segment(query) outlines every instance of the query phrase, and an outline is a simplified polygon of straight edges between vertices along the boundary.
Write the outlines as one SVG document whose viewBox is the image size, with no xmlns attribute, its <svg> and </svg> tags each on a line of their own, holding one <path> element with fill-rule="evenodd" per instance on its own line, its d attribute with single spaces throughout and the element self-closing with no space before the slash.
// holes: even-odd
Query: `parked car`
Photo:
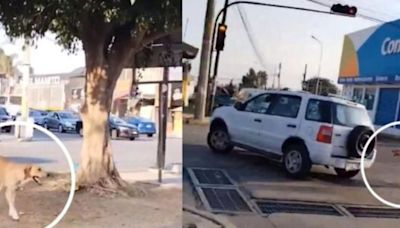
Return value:
<svg viewBox="0 0 400 228">
<path fill-rule="evenodd" d="M 61 111 L 57 112 L 49 112 L 47 116 L 44 118 L 43 122 L 43 126 L 47 129 L 57 129 L 60 133 L 68 131 L 75 131 L 76 129 L 76 123 L 79 119 L 79 117 L 75 115 L 71 112 Z"/>
<path fill-rule="evenodd" d="M 139 136 L 139 132 L 136 126 L 132 124 L 127 123 L 126 121 L 120 118 L 112 116 L 109 120 L 109 124 L 110 134 L 111 138 L 127 138 L 131 140 L 135 140 Z M 76 132 L 81 136 L 83 136 L 83 122 L 80 120 L 76 122 Z"/>
<path fill-rule="evenodd" d="M 29 113 L 29 117 L 33 118 L 35 124 L 43 126 L 42 125 L 44 124 L 44 120 L 48 114 L 49 113 L 45 111 L 35 110 L 30 110 Z M 17 117 L 21 116 L 21 114 L 19 111 L 17 114 Z"/>
<path fill-rule="evenodd" d="M 0 107 L 0 123 L 5 122 L 13 120 L 12 119 L 5 108 L 4 107 Z M 11 132 L 12 126 L 6 126 L 1 128 L 1 131 L 4 131 L 8 133 Z"/>
<path fill-rule="evenodd" d="M 141 117 L 127 117 L 123 119 L 130 124 L 136 126 L 139 133 L 140 134 L 144 134 L 148 136 L 149 137 L 153 137 L 154 134 L 156 134 L 156 127 L 154 122 L 148 119 Z"/>
<path fill-rule="evenodd" d="M 124 120 L 120 118 L 113 116 L 111 116 L 109 120 L 109 126 L 111 137 L 112 138 L 127 138 L 131 140 L 135 140 L 139 135 L 139 133 L 138 128 L 134 125 L 130 124 Z"/>
<path fill-rule="evenodd" d="M 215 97 L 214 102 L 213 110 L 214 110 L 219 107 L 228 106 L 234 105 L 236 99 L 228 95 L 219 95 Z"/>
<path fill-rule="evenodd" d="M 321 96 L 303 92 L 275 91 L 266 91 L 250 98 L 243 103 L 237 103 L 233 106 L 223 107 L 216 109 L 212 116 L 208 140 L 208 144 L 212 151 L 219 153 L 228 153 L 236 146 L 254 151 L 272 159 L 282 162 L 283 167 L 289 176 L 298 178 L 307 176 L 313 164 L 333 167 L 339 177 L 344 178 L 350 178 L 356 176 L 360 169 L 360 158 L 366 142 L 374 132 L 374 127 L 364 106 L 338 97 L 330 96 Z M 375 141 L 374 139 L 366 150 L 365 168 L 370 168 L 376 158 Z"/>
</svg>

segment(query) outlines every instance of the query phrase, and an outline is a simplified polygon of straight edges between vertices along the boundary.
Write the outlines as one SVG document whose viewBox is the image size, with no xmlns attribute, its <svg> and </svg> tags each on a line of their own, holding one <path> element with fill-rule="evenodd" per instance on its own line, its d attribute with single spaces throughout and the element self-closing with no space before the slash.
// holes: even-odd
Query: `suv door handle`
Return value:
<svg viewBox="0 0 400 228">
<path fill-rule="evenodd" d="M 292 128 L 296 128 L 296 125 L 292 124 L 287 124 L 287 127 Z"/>
<path fill-rule="evenodd" d="M 261 119 L 260 119 L 257 118 L 253 120 L 256 122 L 261 123 L 262 122 Z"/>
</svg>

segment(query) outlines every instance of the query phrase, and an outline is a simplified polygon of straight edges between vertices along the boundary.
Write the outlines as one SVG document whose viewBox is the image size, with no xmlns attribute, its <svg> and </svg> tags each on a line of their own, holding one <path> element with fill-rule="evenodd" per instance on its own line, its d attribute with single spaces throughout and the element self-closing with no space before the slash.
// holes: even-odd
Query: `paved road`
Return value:
<svg viewBox="0 0 400 228">
<path fill-rule="evenodd" d="M 40 132 L 35 132 L 33 141 L 29 142 L 18 142 L 12 135 L 4 133 L 0 135 L 0 155 L 10 157 L 16 161 L 34 163 L 38 163 L 46 169 L 53 171 L 68 171 L 68 164 L 60 148 L 48 137 Z M 112 140 L 113 153 L 116 165 L 121 172 L 139 171 L 154 167 L 156 163 L 157 147 L 157 136 L 150 138 L 146 136 L 142 136 L 134 141 L 124 140 Z M 82 139 L 79 135 L 71 133 L 55 133 L 65 145 L 69 151 L 72 158 L 75 163 L 79 163 L 80 157 L 80 151 L 82 143 Z M 168 138 L 166 148 L 166 164 L 173 163 L 182 163 L 182 139 L 176 138 Z"/>
<path fill-rule="evenodd" d="M 201 167 L 220 168 L 226 170 L 231 177 L 238 183 L 245 194 L 249 198 L 259 198 L 329 202 L 343 204 L 372 204 L 381 205 L 366 189 L 361 178 L 361 174 L 350 180 L 342 180 L 335 176 L 334 172 L 323 167 L 314 167 L 311 176 L 305 180 L 295 180 L 287 178 L 282 168 L 277 164 L 275 164 L 263 158 L 242 150 L 237 149 L 232 153 L 228 155 L 224 155 L 211 153 L 206 144 L 206 136 L 208 128 L 206 126 L 184 125 L 184 144 L 183 149 L 185 167 Z M 400 203 L 400 159 L 392 158 L 391 149 L 396 148 L 400 148 L 400 142 L 392 141 L 380 141 L 378 148 L 379 152 L 377 156 L 377 161 L 373 167 L 366 172 L 369 181 L 376 191 L 388 200 L 395 202 Z M 184 203 L 195 206 L 197 201 L 192 197 L 192 190 L 186 180 L 184 184 Z M 239 227 L 244 226 L 248 227 L 248 220 L 241 216 L 230 217 Z M 259 216 L 248 216 L 248 218 L 258 224 L 265 224 L 269 221 Z"/>
</svg>

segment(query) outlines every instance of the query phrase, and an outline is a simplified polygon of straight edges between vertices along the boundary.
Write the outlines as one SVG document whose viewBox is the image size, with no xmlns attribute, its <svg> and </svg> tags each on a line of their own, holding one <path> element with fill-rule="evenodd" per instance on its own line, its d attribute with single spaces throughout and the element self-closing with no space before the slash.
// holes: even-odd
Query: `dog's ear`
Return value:
<svg viewBox="0 0 400 228">
<path fill-rule="evenodd" d="M 31 177 L 30 174 L 32 168 L 33 167 L 29 165 L 25 167 L 24 170 L 25 178 L 23 179 L 27 179 Z"/>
</svg>

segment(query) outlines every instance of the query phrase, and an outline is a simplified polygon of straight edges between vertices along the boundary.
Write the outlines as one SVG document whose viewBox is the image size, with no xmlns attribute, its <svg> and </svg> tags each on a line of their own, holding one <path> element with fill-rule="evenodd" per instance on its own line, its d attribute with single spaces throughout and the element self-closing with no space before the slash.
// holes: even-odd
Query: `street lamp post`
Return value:
<svg viewBox="0 0 400 228">
<path fill-rule="evenodd" d="M 323 52 L 323 45 L 321 41 L 313 35 L 311 35 L 311 38 L 318 42 L 318 43 L 320 46 L 320 53 L 318 69 L 318 75 L 316 85 L 315 94 L 318 94 L 319 92 L 319 82 L 321 71 L 321 67 Z"/>
</svg>

